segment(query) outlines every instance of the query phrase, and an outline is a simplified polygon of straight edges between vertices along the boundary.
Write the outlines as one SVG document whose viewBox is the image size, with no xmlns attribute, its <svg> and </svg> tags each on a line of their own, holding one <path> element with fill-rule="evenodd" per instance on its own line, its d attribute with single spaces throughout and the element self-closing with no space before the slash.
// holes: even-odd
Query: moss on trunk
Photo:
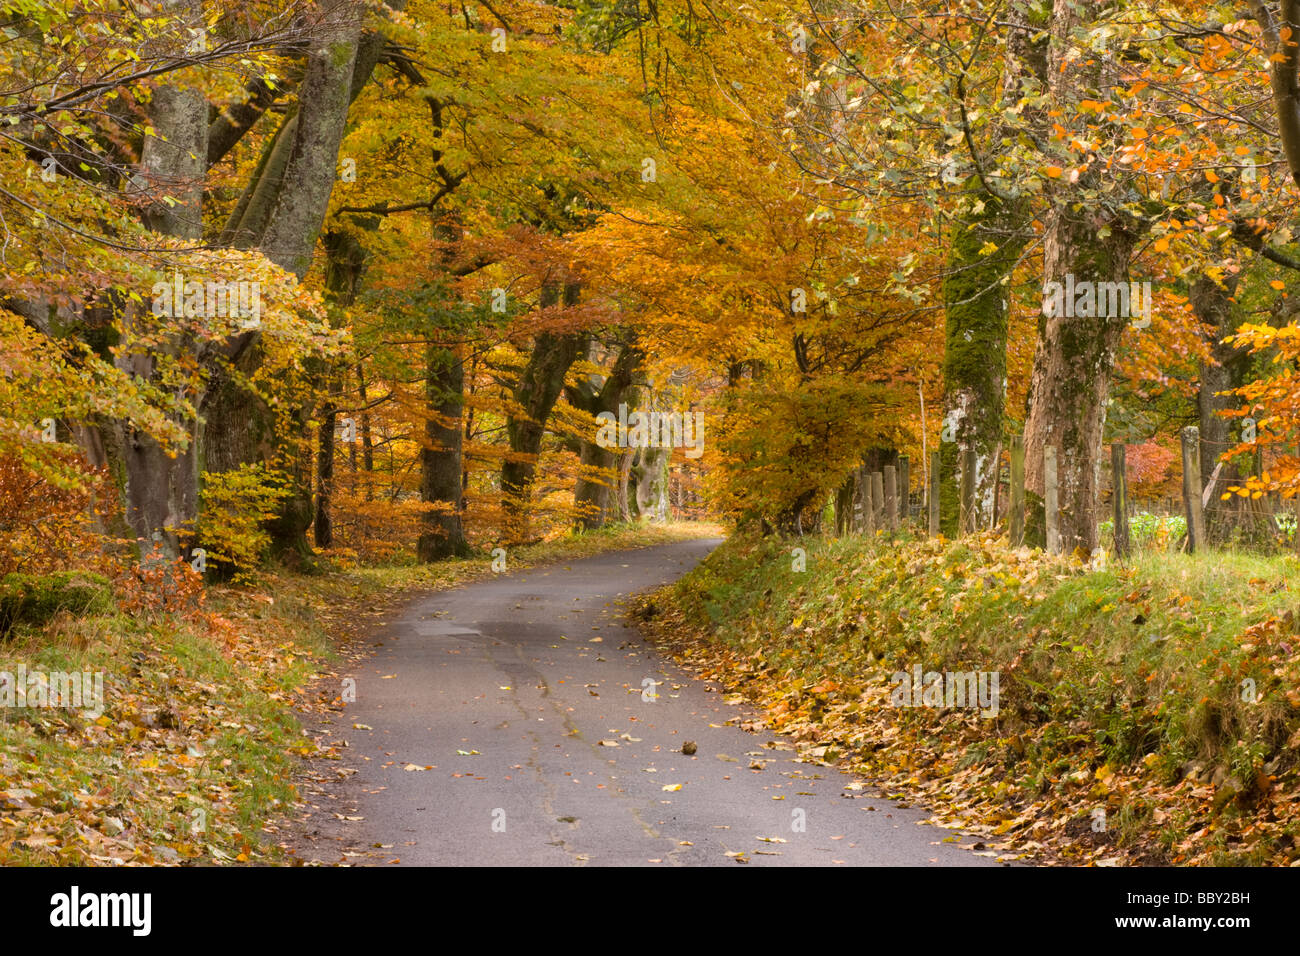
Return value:
<svg viewBox="0 0 1300 956">
<path fill-rule="evenodd" d="M 975 449 L 974 519 L 981 528 L 990 521 L 1004 418 L 1009 279 L 1024 246 L 1026 210 L 1022 204 L 1002 202 L 973 178 L 967 189 L 967 212 L 953 230 L 942 292 L 946 310 L 944 374 L 944 423 L 941 437 L 940 528 L 949 537 L 958 531 L 960 472 L 962 451 Z"/>
</svg>

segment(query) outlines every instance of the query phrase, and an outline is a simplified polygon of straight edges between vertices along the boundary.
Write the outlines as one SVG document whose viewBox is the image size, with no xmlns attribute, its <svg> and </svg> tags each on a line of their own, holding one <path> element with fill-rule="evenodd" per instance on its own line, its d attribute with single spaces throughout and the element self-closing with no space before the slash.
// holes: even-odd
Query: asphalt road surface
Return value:
<svg viewBox="0 0 1300 956">
<path fill-rule="evenodd" d="M 693 541 L 520 571 L 416 600 L 376 634 L 373 654 L 356 666 L 356 699 L 324 734 L 343 756 L 320 776 L 330 782 L 306 795 L 317 808 L 306 820 L 297 855 L 309 861 L 388 865 L 891 865 L 930 866 L 998 865 L 952 844 L 955 832 L 917 823 L 927 814 L 891 803 L 870 789 L 845 789 L 856 779 L 831 768 L 798 761 L 790 744 L 775 734 L 742 730 L 738 723 L 755 715 L 745 707 L 724 703 L 722 688 L 694 677 L 661 656 L 622 620 L 629 595 L 669 582 L 687 571 L 719 542 Z M 680 752 L 688 740 L 697 746 L 693 757 Z"/>
</svg>

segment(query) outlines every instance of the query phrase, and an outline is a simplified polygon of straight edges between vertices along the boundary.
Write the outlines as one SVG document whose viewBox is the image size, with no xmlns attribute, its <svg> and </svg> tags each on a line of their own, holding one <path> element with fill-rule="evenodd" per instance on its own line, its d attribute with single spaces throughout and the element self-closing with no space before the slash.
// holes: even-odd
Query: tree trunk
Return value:
<svg viewBox="0 0 1300 956">
<path fill-rule="evenodd" d="M 427 396 L 430 415 L 426 422 L 426 444 L 421 453 L 422 477 L 422 501 L 440 506 L 437 510 L 428 512 L 423 519 L 426 530 L 418 537 L 417 552 L 420 561 L 428 562 L 470 554 L 470 548 L 463 529 L 462 421 L 464 381 L 463 359 L 447 349 L 430 344 L 427 348 Z"/>
<path fill-rule="evenodd" d="M 1035 353 L 1025 433 L 1027 498 L 1039 502 L 1043 492 L 1043 448 L 1051 443 L 1058 451 L 1060 550 L 1090 553 L 1098 546 L 1098 495 L 1105 417 L 1116 348 L 1129 316 L 1091 313 L 1107 311 L 1098 300 L 1092 309 L 1062 307 L 1049 316 L 1045 296 L 1042 332 Z M 1137 237 L 1122 209 L 1122 195 L 1111 201 L 1113 188 L 1104 182 L 1095 165 L 1074 184 L 1062 184 L 1053 195 L 1055 208 L 1044 242 L 1044 279 L 1049 282 L 1127 283 L 1131 253 Z M 1100 7 L 1099 0 L 1086 0 L 1082 3 L 1056 0 L 1051 28 L 1052 50 L 1048 73 L 1055 106 L 1063 110 L 1105 83 L 1101 58 L 1069 58 L 1080 11 L 1092 18 Z M 1078 198 L 1082 189 L 1094 195 L 1087 203 Z"/>
<path fill-rule="evenodd" d="M 1002 120 L 992 118 L 983 155 L 971 155 L 978 171 L 967 180 L 964 209 L 952 233 L 943 290 L 946 313 L 943 418 L 941 457 L 940 511 L 942 532 L 951 537 L 958 531 L 960 471 L 966 449 L 975 449 L 973 527 L 987 527 L 992 519 L 1005 411 L 1007 330 L 1010 310 L 1010 279 L 1031 233 L 1028 204 L 1019 193 L 1019 184 L 997 175 L 999 151 L 1009 131 Z M 1026 125 L 1040 129 L 1044 122 L 1042 109 L 1020 103 L 1045 84 L 1048 44 L 1043 32 L 1047 20 L 1024 0 L 1011 0 L 1006 5 L 1001 105 L 1006 110 L 1016 110 Z"/>
<path fill-rule="evenodd" d="M 530 492 L 534 479 L 546 423 L 563 387 L 565 376 L 586 343 L 586 335 L 545 332 L 537 336 L 528 362 L 513 392 L 513 397 L 523 408 L 523 415 L 510 415 L 507 420 L 507 431 L 510 453 L 501 466 L 501 485 L 509 535 L 515 541 L 527 541 L 530 535 L 528 511 Z M 563 290 L 564 303 L 567 307 L 576 304 L 580 289 L 577 284 L 566 283 Z M 544 309 L 555 304 L 558 297 L 557 288 L 553 285 L 543 289 L 541 305 Z"/>
<path fill-rule="evenodd" d="M 144 137 L 140 170 L 151 188 L 167 194 L 174 203 L 155 202 L 143 213 L 146 224 L 159 233 L 196 241 L 203 237 L 203 187 L 207 149 L 207 104 L 201 91 L 162 85 L 154 92 L 150 107 L 150 122 L 156 134 Z M 119 439 L 125 475 L 125 519 L 140 541 L 143 554 L 159 543 L 166 558 L 173 559 L 185 553 L 198 517 L 199 460 L 197 420 L 177 417 L 176 421 L 190 434 L 185 448 L 166 450 L 150 437 L 126 425 Z M 155 374 L 155 361 L 147 350 L 132 348 L 131 317 L 124 318 L 124 348 L 115 362 L 125 372 L 148 380 Z M 164 348 L 172 354 L 194 351 L 195 345 L 187 336 L 170 336 Z M 201 22 L 201 9 L 196 1 L 177 5 L 179 11 L 187 12 L 196 23 Z M 198 395 L 182 395 L 197 404 Z"/>
<path fill-rule="evenodd" d="M 1098 546 L 1097 501 L 1105 415 L 1116 348 L 1129 318 L 1122 316 L 1079 316 L 1049 315 L 1035 354 L 1025 435 L 1027 488 L 1041 499 L 1043 488 L 1042 449 L 1050 443 L 1058 449 L 1058 467 L 1061 547 L 1064 554 L 1080 548 L 1086 555 Z M 1045 276 L 1063 283 L 1069 274 L 1092 281 L 1127 282 L 1132 240 L 1116 224 L 1100 217 L 1094 207 L 1076 210 L 1062 208 L 1049 228 L 1045 243 Z M 1109 239 L 1097 238 L 1105 225 L 1112 229 Z"/>
<path fill-rule="evenodd" d="M 339 379 L 332 369 L 322 367 L 312 378 L 327 378 L 329 394 L 321 410 L 321 423 L 318 430 L 317 471 L 317 488 L 314 524 L 314 542 L 317 547 L 328 548 L 333 545 L 331 512 L 335 465 L 337 414 L 336 400 L 341 391 Z M 365 264 L 365 252 L 357 238 L 349 232 L 332 231 L 327 234 L 325 244 L 329 256 L 326 283 L 332 305 L 344 311 L 353 304 L 358 293 Z"/>
<path fill-rule="evenodd" d="M 619 479 L 614 465 L 621 460 L 621 452 L 616 448 L 603 448 L 594 439 L 581 441 L 580 455 L 581 471 L 575 487 L 575 507 L 578 515 L 577 526 L 585 530 L 593 530 L 604 526 L 614 509 L 611 505 L 611 488 Z M 566 389 L 569 402 L 595 416 L 607 412 L 617 415 L 620 404 L 627 402 L 634 392 L 633 377 L 645 355 L 632 346 L 623 346 L 613 368 L 597 393 L 591 382 L 584 380 L 578 387 Z"/>
<path fill-rule="evenodd" d="M 957 531 L 959 471 L 967 449 L 974 449 L 973 501 L 972 528 L 985 528 L 992 518 L 998 454 L 1002 444 L 1006 381 L 1006 354 L 1009 310 L 1009 278 L 1024 245 L 1026 218 L 1022 204 L 1007 204 L 973 182 L 969 198 L 980 213 L 969 213 L 954 229 L 943 287 L 946 312 L 943 440 L 940 447 L 943 476 L 952 476 L 941 484 L 941 509 L 943 533 L 951 537 Z M 988 243 L 997 246 L 997 252 L 984 252 Z"/>
<path fill-rule="evenodd" d="M 365 486 L 365 501 L 372 501 L 374 496 L 374 448 L 371 417 L 369 407 L 368 386 L 365 378 L 363 366 L 359 362 L 357 368 L 359 397 L 361 408 L 359 435 L 362 448 L 362 467 Z"/>
<path fill-rule="evenodd" d="M 313 533 L 315 547 L 330 548 L 333 544 L 331 507 L 335 472 L 335 433 L 337 426 L 337 409 L 332 398 L 322 407 L 321 422 L 318 429 L 317 484 L 316 506 Z"/>
<path fill-rule="evenodd" d="M 669 465 L 671 457 L 671 449 L 649 448 L 640 448 L 631 473 L 635 481 L 633 498 L 637 515 L 662 522 L 667 520 L 668 508 L 667 494 Z"/>
<path fill-rule="evenodd" d="M 1240 405 L 1240 400 L 1231 395 L 1217 394 L 1235 389 L 1244 383 L 1250 366 L 1249 351 L 1222 342 L 1223 338 L 1237 331 L 1232 299 L 1237 287 L 1237 276 L 1225 276 L 1226 290 L 1208 276 L 1200 276 L 1193 285 L 1189 297 L 1194 315 L 1209 327 L 1211 362 L 1200 364 L 1197 400 L 1201 451 L 1201 476 L 1203 488 L 1208 486 L 1221 454 L 1234 444 L 1237 432 L 1231 419 L 1220 416 L 1220 411 Z M 1212 496 L 1204 509 L 1207 543 L 1223 543 L 1231 534 L 1236 502 L 1221 502 L 1220 493 L 1229 485 L 1236 484 L 1241 477 L 1235 463 L 1223 462 Z"/>
<path fill-rule="evenodd" d="M 270 260 L 300 278 L 306 276 L 326 212 L 336 176 L 337 157 L 351 103 L 379 56 L 376 48 L 373 61 L 363 62 L 358 55 L 361 33 L 361 9 L 349 3 L 338 6 L 327 36 L 309 54 L 295 113 L 286 119 L 269 145 L 223 236 L 239 248 L 260 247 Z M 306 559 L 312 552 L 305 535 L 314 517 L 310 468 L 296 448 L 274 439 L 274 429 L 266 428 L 261 438 L 245 433 L 260 420 L 268 421 L 273 414 L 258 397 L 225 376 L 222 389 L 211 395 L 206 407 L 209 466 L 218 470 L 256 461 L 289 460 L 289 496 L 282 502 L 279 516 L 268 524 L 275 556 Z M 227 352 L 249 374 L 257 369 L 256 330 L 229 342 Z M 291 410 L 290 431 L 301 433 L 313 415 L 307 407 Z M 260 458 L 246 457 L 255 449 L 262 453 Z M 368 39 L 367 57 L 374 42 Z"/>
<path fill-rule="evenodd" d="M 635 449 L 628 448 L 623 450 L 620 456 L 619 471 L 619 478 L 617 492 L 617 504 L 619 512 L 619 520 L 625 523 L 631 522 L 633 515 L 629 499 L 630 475 L 636 453 Z"/>
</svg>

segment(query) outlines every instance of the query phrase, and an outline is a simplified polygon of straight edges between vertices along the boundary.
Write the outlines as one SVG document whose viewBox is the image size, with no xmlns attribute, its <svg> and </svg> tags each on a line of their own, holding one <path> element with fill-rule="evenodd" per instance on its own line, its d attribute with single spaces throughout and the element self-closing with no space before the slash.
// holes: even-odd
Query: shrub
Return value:
<svg viewBox="0 0 1300 956">
<path fill-rule="evenodd" d="M 85 567 L 88 557 L 98 558 L 102 542 L 94 526 L 93 505 L 116 501 L 116 494 L 105 472 L 90 469 L 74 450 L 61 453 L 62 466 L 78 475 L 81 482 L 72 488 L 61 487 L 31 469 L 17 456 L 0 455 L 0 575 L 16 572 L 38 574 Z"/>
<path fill-rule="evenodd" d="M 271 540 L 265 524 L 276 516 L 278 502 L 288 494 L 284 473 L 266 469 L 260 463 L 221 473 L 204 472 L 201 496 L 201 516 L 197 531 L 197 543 L 206 551 L 206 559 L 220 577 L 232 577 L 238 581 L 260 565 L 267 554 Z"/>
<path fill-rule="evenodd" d="M 114 609 L 108 579 L 101 575 L 82 572 L 60 572 L 51 575 L 7 574 L 0 581 L 0 636 L 7 635 L 15 624 L 24 623 L 39 626 L 49 621 L 62 609 L 76 614 L 104 613 Z"/>
</svg>

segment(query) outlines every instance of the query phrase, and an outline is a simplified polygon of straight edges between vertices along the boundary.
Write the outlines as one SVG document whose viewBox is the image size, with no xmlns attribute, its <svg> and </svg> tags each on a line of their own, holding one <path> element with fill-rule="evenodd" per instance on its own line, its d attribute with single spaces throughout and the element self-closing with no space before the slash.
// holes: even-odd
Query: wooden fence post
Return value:
<svg viewBox="0 0 1300 956">
<path fill-rule="evenodd" d="M 895 468 L 891 465 L 886 465 L 883 470 L 884 514 L 884 527 L 891 532 L 895 532 L 898 526 L 897 497 L 897 480 Z"/>
<path fill-rule="evenodd" d="M 910 477 L 909 468 L 910 464 L 908 456 L 900 455 L 898 461 L 898 469 L 897 476 L 899 497 L 898 502 L 898 510 L 900 527 L 910 521 Z"/>
<path fill-rule="evenodd" d="M 1114 549 L 1116 558 L 1125 558 L 1130 552 L 1130 543 L 1126 473 L 1126 445 L 1116 442 L 1112 447 L 1112 464 Z"/>
<path fill-rule="evenodd" d="M 1057 554 L 1060 548 L 1058 523 L 1059 519 L 1057 472 L 1057 449 L 1051 445 L 1046 445 L 1043 449 L 1045 526 L 1046 530 L 1046 549 L 1049 554 Z"/>
<path fill-rule="evenodd" d="M 960 504 L 958 530 L 959 536 L 975 531 L 975 472 L 976 452 L 973 446 L 968 446 L 961 453 L 961 471 L 959 491 L 959 500 Z"/>
<path fill-rule="evenodd" d="M 861 529 L 863 533 L 869 536 L 874 535 L 875 528 L 874 523 L 874 511 L 872 499 L 871 477 L 864 464 L 860 471 L 860 479 L 862 490 L 862 497 L 863 517 Z"/>
<path fill-rule="evenodd" d="M 875 472 L 871 474 L 872 487 L 873 527 L 877 530 L 884 530 L 886 526 L 885 518 L 884 499 L 883 476 L 881 472 Z"/>
<path fill-rule="evenodd" d="M 1206 546 L 1204 527 L 1199 439 L 1199 429 L 1195 426 L 1187 426 L 1181 432 L 1182 445 L 1183 487 L 1187 522 L 1188 544 L 1188 553 L 1192 554 Z"/>
<path fill-rule="evenodd" d="M 1014 435 L 1012 439 L 1010 453 L 1010 482 L 1009 541 L 1012 548 L 1022 546 L 1024 535 L 1024 511 L 1025 489 L 1024 444 L 1022 435 Z"/>
<path fill-rule="evenodd" d="M 849 533 L 859 533 L 862 527 L 864 509 L 863 504 L 861 474 L 860 466 L 852 475 L 853 487 L 851 499 L 851 515 L 848 527 Z"/>
<path fill-rule="evenodd" d="M 939 499 L 940 479 L 940 451 L 931 451 L 931 463 L 929 479 L 928 500 L 928 534 L 932 537 L 938 536 L 940 528 L 940 503 Z"/>
</svg>

